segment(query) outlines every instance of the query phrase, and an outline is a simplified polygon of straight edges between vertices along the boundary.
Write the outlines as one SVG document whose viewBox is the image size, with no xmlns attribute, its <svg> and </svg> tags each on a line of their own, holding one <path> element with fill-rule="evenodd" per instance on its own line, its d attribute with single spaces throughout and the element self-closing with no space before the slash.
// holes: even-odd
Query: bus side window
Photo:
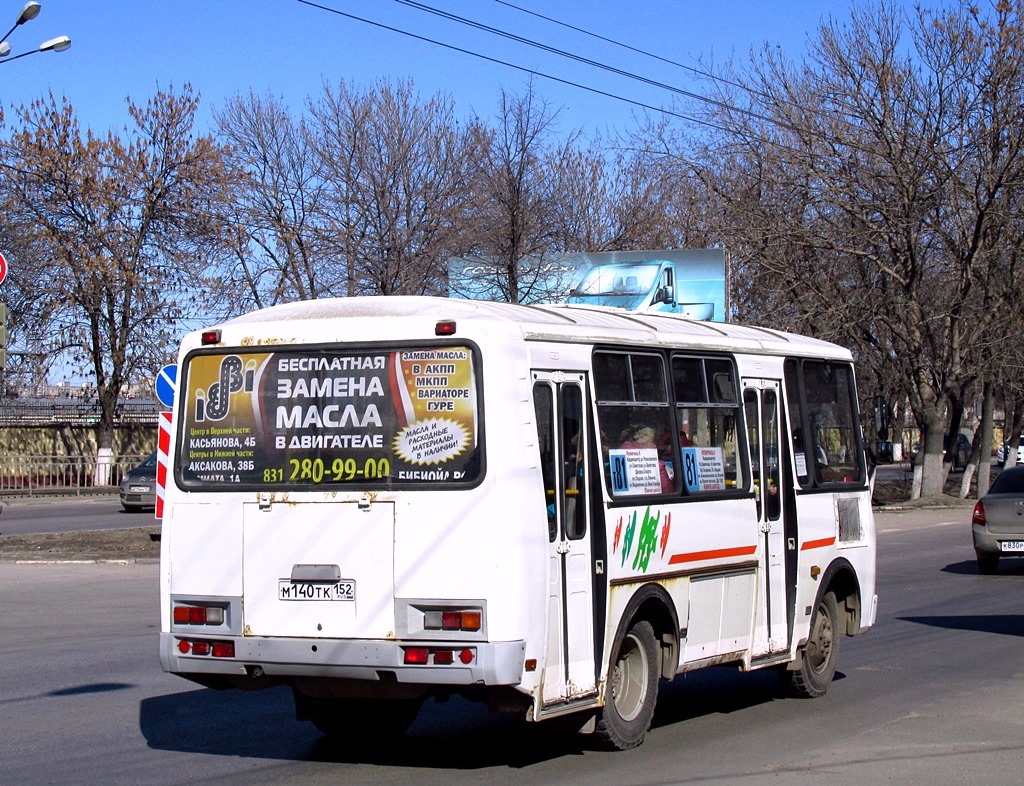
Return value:
<svg viewBox="0 0 1024 786">
<path fill-rule="evenodd" d="M 550 385 L 539 381 L 534 386 L 534 400 L 541 469 L 545 496 L 544 503 L 547 513 L 549 536 L 549 542 L 554 542 L 557 534 L 556 503 L 556 483 L 554 418 L 553 405 L 553 393 Z"/>
<path fill-rule="evenodd" d="M 679 442 L 682 456 L 684 488 L 688 494 L 741 491 L 746 485 L 742 479 L 742 463 L 739 459 L 741 441 L 736 431 L 740 407 L 735 372 L 731 359 L 721 357 L 704 357 L 677 355 L 672 358 L 672 379 L 676 405 L 676 424 L 679 429 Z M 705 466 L 705 472 L 694 472 L 699 465 Z"/>
<path fill-rule="evenodd" d="M 761 450 L 760 421 L 756 390 L 745 390 L 744 395 L 744 409 L 747 428 L 747 442 L 750 455 L 750 461 L 752 481 L 756 492 L 756 499 L 758 519 L 761 519 L 764 493 L 762 482 L 763 468 L 761 464 Z"/>
<path fill-rule="evenodd" d="M 659 354 L 643 352 L 625 352 L 609 350 L 594 352 L 594 379 L 598 408 L 598 419 L 605 456 L 605 480 L 614 496 L 647 495 L 678 493 L 680 488 L 674 440 L 672 436 L 672 418 L 663 357 Z M 626 450 L 641 451 L 627 457 Z"/>
<path fill-rule="evenodd" d="M 560 388 L 560 408 L 563 464 L 562 491 L 564 495 L 565 535 L 567 539 L 578 539 L 586 534 L 586 510 L 584 458 L 582 389 L 575 385 L 566 385 Z"/>
<path fill-rule="evenodd" d="M 799 361 L 791 358 L 786 360 L 785 379 L 790 421 L 793 429 L 794 458 L 798 480 L 803 487 L 838 484 L 861 484 L 866 476 L 854 393 L 852 367 L 847 363 L 813 360 Z"/>
</svg>

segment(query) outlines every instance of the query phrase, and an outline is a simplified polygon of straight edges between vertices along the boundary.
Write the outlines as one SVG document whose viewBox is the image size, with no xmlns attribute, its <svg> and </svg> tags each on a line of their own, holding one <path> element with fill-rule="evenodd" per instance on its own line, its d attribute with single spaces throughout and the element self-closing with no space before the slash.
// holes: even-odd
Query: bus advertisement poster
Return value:
<svg viewBox="0 0 1024 786">
<path fill-rule="evenodd" d="M 469 481 L 477 474 L 477 393 L 471 348 L 454 346 L 368 352 L 318 349 L 222 354 L 196 354 L 189 359 L 184 402 L 184 433 L 176 466 L 184 483 L 273 484 L 300 486 L 384 481 Z"/>
</svg>

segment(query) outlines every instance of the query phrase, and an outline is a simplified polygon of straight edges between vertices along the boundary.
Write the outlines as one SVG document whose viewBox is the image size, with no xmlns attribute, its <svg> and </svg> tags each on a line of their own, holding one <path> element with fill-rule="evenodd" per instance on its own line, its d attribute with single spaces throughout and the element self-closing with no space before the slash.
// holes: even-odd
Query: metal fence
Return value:
<svg viewBox="0 0 1024 786">
<path fill-rule="evenodd" d="M 104 462 L 98 462 L 96 457 L 44 456 L 30 456 L 0 457 L 0 496 L 36 496 L 79 495 L 103 493 L 115 493 L 126 472 L 143 461 L 147 456 L 115 456 Z"/>
<path fill-rule="evenodd" d="M 0 398 L 0 425 L 22 427 L 36 427 L 58 425 L 68 425 L 87 426 L 99 423 L 101 418 L 99 403 L 94 399 L 64 397 L 54 398 L 37 398 L 27 397 L 9 398 Z M 161 406 L 157 401 L 147 398 L 121 399 L 115 407 L 114 420 L 116 425 L 156 425 Z"/>
</svg>

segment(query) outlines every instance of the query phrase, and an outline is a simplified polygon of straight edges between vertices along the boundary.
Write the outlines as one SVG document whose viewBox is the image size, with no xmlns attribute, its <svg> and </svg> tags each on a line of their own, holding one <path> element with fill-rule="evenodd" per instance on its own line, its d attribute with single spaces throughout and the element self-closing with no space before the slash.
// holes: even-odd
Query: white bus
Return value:
<svg viewBox="0 0 1024 786">
<path fill-rule="evenodd" d="M 262 310 L 186 336 L 181 349 L 162 533 L 160 657 L 163 669 L 212 688 L 291 686 L 298 718 L 353 744 L 405 732 L 425 699 L 462 695 L 534 722 L 560 717 L 617 749 L 639 746 L 650 726 L 660 681 L 708 665 L 732 663 L 744 670 L 774 668 L 796 695 L 821 696 L 833 679 L 841 638 L 870 628 L 876 618 L 875 534 L 850 353 L 836 345 L 770 330 L 585 306 L 526 306 L 414 296 L 310 301 Z"/>
</svg>

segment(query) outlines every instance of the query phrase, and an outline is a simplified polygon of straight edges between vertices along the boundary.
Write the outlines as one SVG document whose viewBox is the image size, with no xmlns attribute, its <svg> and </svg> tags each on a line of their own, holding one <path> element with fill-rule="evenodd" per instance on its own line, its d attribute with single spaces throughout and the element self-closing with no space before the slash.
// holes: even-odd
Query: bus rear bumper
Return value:
<svg viewBox="0 0 1024 786">
<path fill-rule="evenodd" d="M 523 680 L 525 645 L 524 641 L 459 643 L 449 642 L 311 639 L 214 636 L 208 639 L 169 633 L 160 633 L 160 658 L 163 671 L 183 675 L 222 675 L 230 677 L 251 677 L 256 673 L 285 681 L 292 677 L 319 677 L 429 685 L 472 685 L 515 686 Z M 210 654 L 194 654 L 192 644 L 195 640 L 234 645 L 234 657 L 214 657 Z"/>
</svg>

